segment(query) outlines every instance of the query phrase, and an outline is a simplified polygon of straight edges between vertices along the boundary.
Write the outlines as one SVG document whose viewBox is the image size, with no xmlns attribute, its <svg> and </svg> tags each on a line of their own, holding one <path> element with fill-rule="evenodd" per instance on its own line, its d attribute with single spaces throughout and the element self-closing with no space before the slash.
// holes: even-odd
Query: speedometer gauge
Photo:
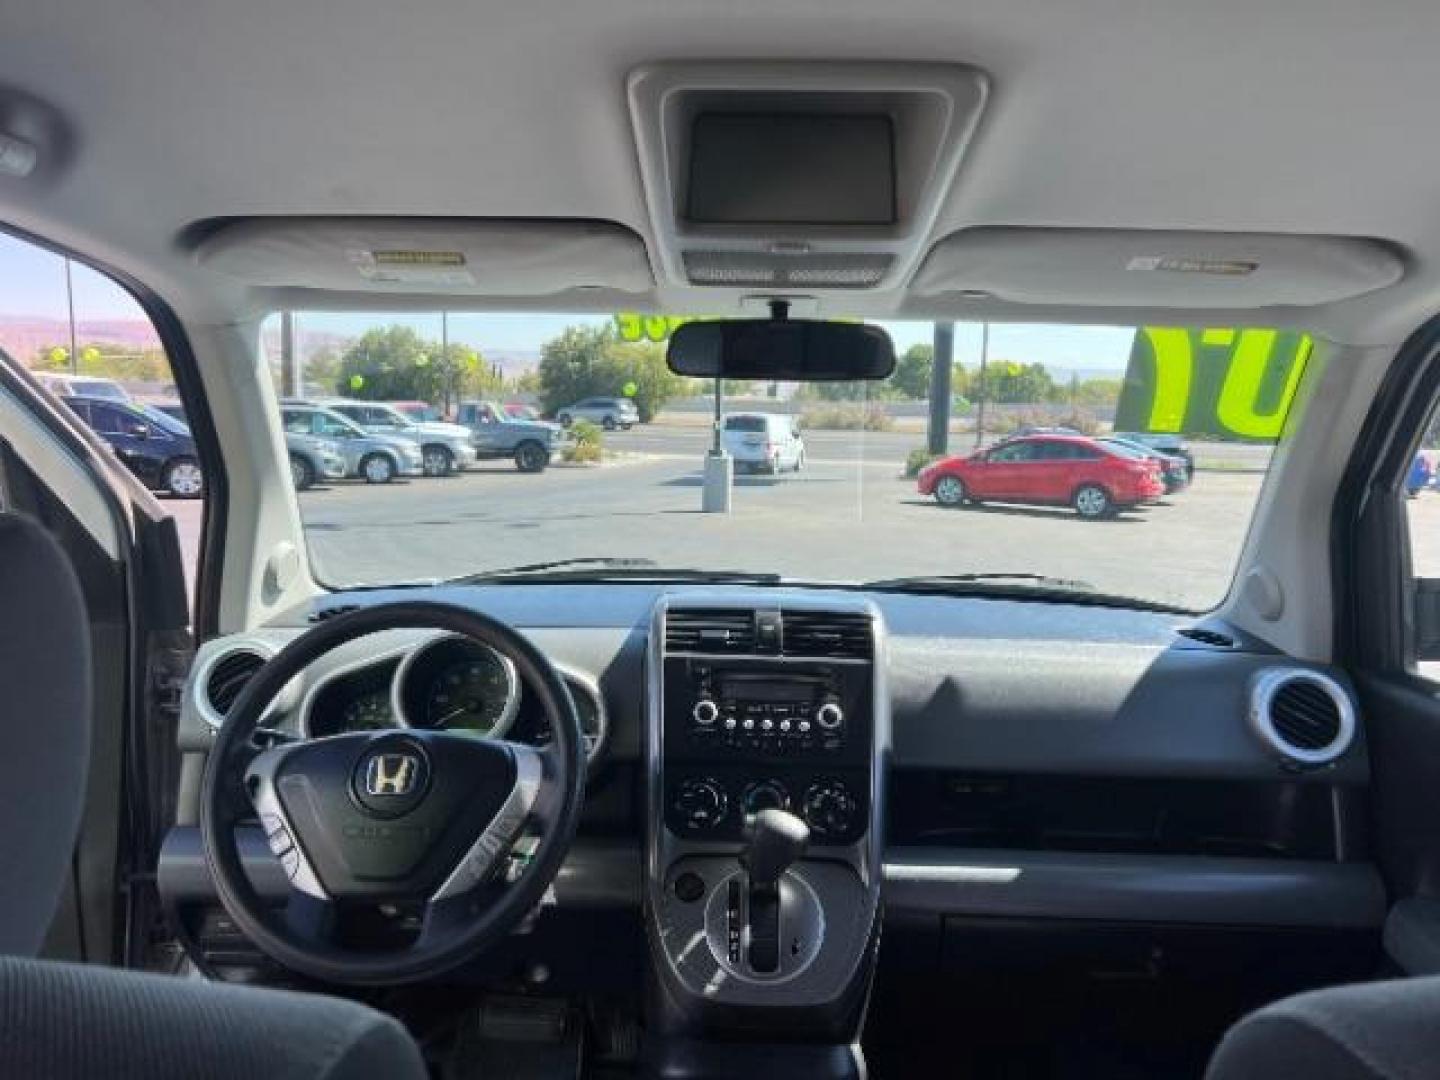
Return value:
<svg viewBox="0 0 1440 1080">
<path fill-rule="evenodd" d="M 491 735 L 510 717 L 515 690 L 510 669 L 498 656 L 488 651 L 477 651 L 440 669 L 430 686 L 425 703 L 425 726 L 433 729 L 468 730 Z"/>
</svg>

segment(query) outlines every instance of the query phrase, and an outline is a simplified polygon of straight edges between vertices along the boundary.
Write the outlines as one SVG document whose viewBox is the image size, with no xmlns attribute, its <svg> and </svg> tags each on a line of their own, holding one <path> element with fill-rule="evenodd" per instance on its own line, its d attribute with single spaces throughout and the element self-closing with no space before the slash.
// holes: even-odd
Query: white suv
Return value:
<svg viewBox="0 0 1440 1080">
<path fill-rule="evenodd" d="M 798 418 L 786 415 L 766 413 L 735 413 L 724 417 L 722 447 L 734 460 L 737 471 L 742 469 L 775 473 L 788 469 L 798 472 L 804 467 L 805 447 L 800 431 Z"/>
<path fill-rule="evenodd" d="M 639 422 L 638 410 L 634 402 L 627 397 L 590 397 L 557 411 L 556 417 L 561 425 L 568 428 L 575 421 L 584 420 L 599 424 L 608 431 L 618 428 L 627 429 Z"/>
</svg>

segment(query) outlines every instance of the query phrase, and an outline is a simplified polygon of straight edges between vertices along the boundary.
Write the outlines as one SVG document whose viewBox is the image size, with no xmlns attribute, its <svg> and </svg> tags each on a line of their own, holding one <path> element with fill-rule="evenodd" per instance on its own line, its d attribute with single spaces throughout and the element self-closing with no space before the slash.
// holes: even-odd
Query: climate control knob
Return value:
<svg viewBox="0 0 1440 1080">
<path fill-rule="evenodd" d="M 818 707 L 815 716 L 816 721 L 823 730 L 832 731 L 839 728 L 844 718 L 843 711 L 838 703 L 832 701 L 828 701 Z"/>
<path fill-rule="evenodd" d="M 748 785 L 742 797 L 742 809 L 747 817 L 755 815 L 766 809 L 788 810 L 790 801 L 789 793 L 778 780 L 763 780 Z"/>
<path fill-rule="evenodd" d="M 819 839 L 837 838 L 845 836 L 853 831 L 860 804 L 844 784 L 837 780 L 820 780 L 812 784 L 806 791 L 803 807 L 803 816 Z"/>
<path fill-rule="evenodd" d="M 692 716 L 696 724 L 703 727 L 712 727 L 719 717 L 719 709 L 715 702 L 708 698 L 702 698 L 693 705 Z"/>
<path fill-rule="evenodd" d="M 723 788 L 715 780 L 694 778 L 682 781 L 677 787 L 672 802 L 672 807 L 681 824 L 695 831 L 708 831 L 720 825 L 725 819 L 728 808 L 728 798 Z"/>
</svg>

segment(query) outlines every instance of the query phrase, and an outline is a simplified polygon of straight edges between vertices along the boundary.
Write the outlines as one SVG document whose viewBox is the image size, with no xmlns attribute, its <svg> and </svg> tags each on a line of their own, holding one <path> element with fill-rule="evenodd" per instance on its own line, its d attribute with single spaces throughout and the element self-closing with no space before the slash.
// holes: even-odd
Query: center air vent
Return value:
<svg viewBox="0 0 1440 1080">
<path fill-rule="evenodd" d="M 203 704 L 209 709 L 205 719 L 214 727 L 218 727 L 233 706 L 248 682 L 268 660 L 267 656 L 251 647 L 233 649 L 220 654 L 212 660 L 204 677 L 203 690 Z"/>
<path fill-rule="evenodd" d="M 1332 678 L 1319 672 L 1295 668 L 1265 671 L 1254 680 L 1249 717 L 1251 726 L 1263 743 L 1290 763 L 1310 767 L 1328 764 L 1342 755 L 1353 741 L 1356 725 L 1354 708 L 1348 693 Z"/>
<path fill-rule="evenodd" d="M 867 615 L 858 613 L 787 611 L 783 613 L 783 651 L 785 656 L 869 660 L 873 654 L 871 618 Z"/>
<path fill-rule="evenodd" d="M 753 652 L 755 644 L 755 617 L 753 611 L 742 609 L 685 609 L 668 611 L 665 621 L 665 649 L 670 653 L 742 654 Z"/>
</svg>

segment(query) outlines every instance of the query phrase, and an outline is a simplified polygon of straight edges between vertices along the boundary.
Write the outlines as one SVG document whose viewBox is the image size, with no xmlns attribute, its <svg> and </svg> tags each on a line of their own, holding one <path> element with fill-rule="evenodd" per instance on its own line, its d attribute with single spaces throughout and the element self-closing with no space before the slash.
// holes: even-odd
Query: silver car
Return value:
<svg viewBox="0 0 1440 1080">
<path fill-rule="evenodd" d="M 321 480 L 336 480 L 345 478 L 348 472 L 348 465 L 338 440 L 287 430 L 285 438 L 293 483 L 296 491 L 305 491 Z"/>
<path fill-rule="evenodd" d="M 368 432 L 407 439 L 420 446 L 425 476 L 443 476 L 472 467 L 478 459 L 469 430 L 458 425 L 435 421 L 417 421 L 389 404 L 379 402 L 336 399 L 316 403 L 349 418 Z"/>
<path fill-rule="evenodd" d="M 287 433 L 315 436 L 332 442 L 345 460 L 345 476 L 360 478 L 371 484 L 389 483 L 399 476 L 423 476 L 422 454 L 419 445 L 407 439 L 370 433 L 338 413 L 306 403 L 285 402 L 281 409 L 282 423 Z"/>
<path fill-rule="evenodd" d="M 626 397 L 590 397 L 558 410 L 555 417 L 561 425 L 568 428 L 577 420 L 585 420 L 599 425 L 608 430 L 619 428 L 628 429 L 639 422 L 638 410 L 634 402 Z"/>
</svg>

